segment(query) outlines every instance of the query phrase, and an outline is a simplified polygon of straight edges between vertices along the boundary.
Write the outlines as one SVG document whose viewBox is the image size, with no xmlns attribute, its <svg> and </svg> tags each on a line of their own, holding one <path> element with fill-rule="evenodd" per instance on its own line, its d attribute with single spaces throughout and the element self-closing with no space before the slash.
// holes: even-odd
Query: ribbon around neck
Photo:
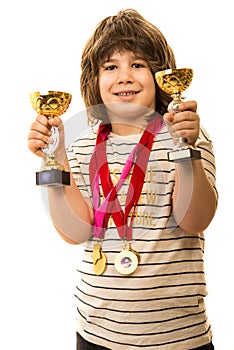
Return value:
<svg viewBox="0 0 234 350">
<path fill-rule="evenodd" d="M 111 124 L 101 123 L 98 130 L 94 151 L 91 157 L 89 170 L 90 172 L 90 181 L 93 195 L 94 215 L 94 227 L 93 236 L 100 240 L 104 239 L 105 233 L 110 216 L 112 216 L 120 238 L 129 241 L 132 239 L 132 227 L 134 215 L 144 182 L 146 170 L 154 138 L 160 131 L 164 125 L 163 117 L 156 112 L 153 117 L 149 122 L 141 137 L 140 141 L 133 149 L 129 155 L 123 169 L 118 183 L 114 186 L 112 181 L 107 159 L 106 150 L 106 142 L 111 129 Z M 126 198 L 125 207 L 124 212 L 121 206 L 117 195 L 127 177 L 132 169 L 132 173 Z M 100 205 L 100 190 L 99 181 L 104 195 L 104 200 Z"/>
</svg>

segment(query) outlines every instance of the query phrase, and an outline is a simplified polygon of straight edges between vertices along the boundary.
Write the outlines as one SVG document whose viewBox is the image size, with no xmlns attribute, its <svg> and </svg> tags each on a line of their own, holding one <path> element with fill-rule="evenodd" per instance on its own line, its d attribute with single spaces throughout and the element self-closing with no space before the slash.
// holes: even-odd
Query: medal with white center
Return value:
<svg viewBox="0 0 234 350">
<path fill-rule="evenodd" d="M 131 274 L 137 269 L 139 260 L 137 255 L 132 251 L 125 246 L 127 245 L 124 245 L 123 250 L 115 256 L 115 262 L 114 260 L 116 270 L 121 274 L 125 275 L 129 275 Z"/>
</svg>

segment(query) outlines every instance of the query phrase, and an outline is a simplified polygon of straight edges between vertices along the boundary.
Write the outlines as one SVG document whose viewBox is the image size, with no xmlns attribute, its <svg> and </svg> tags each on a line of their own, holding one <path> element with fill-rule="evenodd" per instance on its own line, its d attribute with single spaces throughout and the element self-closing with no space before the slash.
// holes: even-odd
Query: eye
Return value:
<svg viewBox="0 0 234 350">
<path fill-rule="evenodd" d="M 111 71 L 117 69 L 117 66 L 115 65 L 110 65 L 112 64 L 104 66 L 104 69 L 107 71 Z"/>
<path fill-rule="evenodd" d="M 141 63 L 133 63 L 132 66 L 134 68 L 141 68 L 145 67 L 145 65 Z"/>
</svg>

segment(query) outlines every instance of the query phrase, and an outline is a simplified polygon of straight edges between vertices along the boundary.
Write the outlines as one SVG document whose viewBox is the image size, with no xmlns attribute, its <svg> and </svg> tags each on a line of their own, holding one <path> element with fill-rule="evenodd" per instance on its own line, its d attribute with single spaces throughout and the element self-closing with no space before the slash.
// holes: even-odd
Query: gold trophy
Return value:
<svg viewBox="0 0 234 350">
<path fill-rule="evenodd" d="M 178 69 L 169 69 L 162 71 L 157 72 L 155 75 L 156 81 L 159 87 L 164 91 L 168 93 L 172 96 L 173 100 L 169 105 L 169 110 L 174 110 L 176 113 L 179 112 L 178 107 L 183 101 L 182 92 L 186 90 L 192 82 L 193 74 L 193 70 L 189 68 L 184 68 Z M 185 161 L 191 159 L 201 159 L 200 151 L 196 150 L 190 146 L 187 145 L 185 140 L 181 137 L 177 137 L 177 142 L 173 150 L 168 153 L 168 158 L 170 161 L 179 162 Z"/>
<path fill-rule="evenodd" d="M 51 130 L 52 133 L 51 138 L 53 142 L 47 144 L 47 147 L 42 149 L 45 155 L 45 159 L 42 166 L 40 171 L 36 173 L 36 184 L 43 186 L 57 186 L 70 185 L 70 172 L 64 171 L 64 167 L 56 161 L 55 155 L 54 153 L 58 146 L 59 142 L 59 132 L 57 127 L 52 127 Z M 49 119 L 57 116 L 61 116 L 67 109 L 71 101 L 71 94 L 65 92 L 55 91 L 47 91 L 49 92 L 44 94 L 39 92 L 34 92 L 30 94 L 30 100 L 32 105 L 34 109 L 37 113 L 45 116 Z"/>
</svg>

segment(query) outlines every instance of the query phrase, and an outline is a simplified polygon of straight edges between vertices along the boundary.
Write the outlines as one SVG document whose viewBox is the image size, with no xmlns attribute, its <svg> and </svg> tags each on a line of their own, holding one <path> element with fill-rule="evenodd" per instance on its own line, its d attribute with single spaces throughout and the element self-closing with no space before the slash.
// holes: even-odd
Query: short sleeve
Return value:
<svg viewBox="0 0 234 350">
<path fill-rule="evenodd" d="M 216 172 L 215 157 L 213 151 L 213 145 L 208 133 L 207 132 L 202 126 L 200 130 L 199 136 L 196 142 L 196 148 L 201 151 L 201 156 L 205 172 L 206 172 L 207 177 L 214 189 L 217 194 L 216 181 Z"/>
<path fill-rule="evenodd" d="M 74 180 L 77 186 L 80 190 L 84 198 L 90 198 L 90 196 L 87 185 L 85 182 L 77 156 L 73 151 L 72 147 L 69 147 L 67 150 L 67 154 L 68 160 L 70 167 L 71 172 Z"/>
</svg>

